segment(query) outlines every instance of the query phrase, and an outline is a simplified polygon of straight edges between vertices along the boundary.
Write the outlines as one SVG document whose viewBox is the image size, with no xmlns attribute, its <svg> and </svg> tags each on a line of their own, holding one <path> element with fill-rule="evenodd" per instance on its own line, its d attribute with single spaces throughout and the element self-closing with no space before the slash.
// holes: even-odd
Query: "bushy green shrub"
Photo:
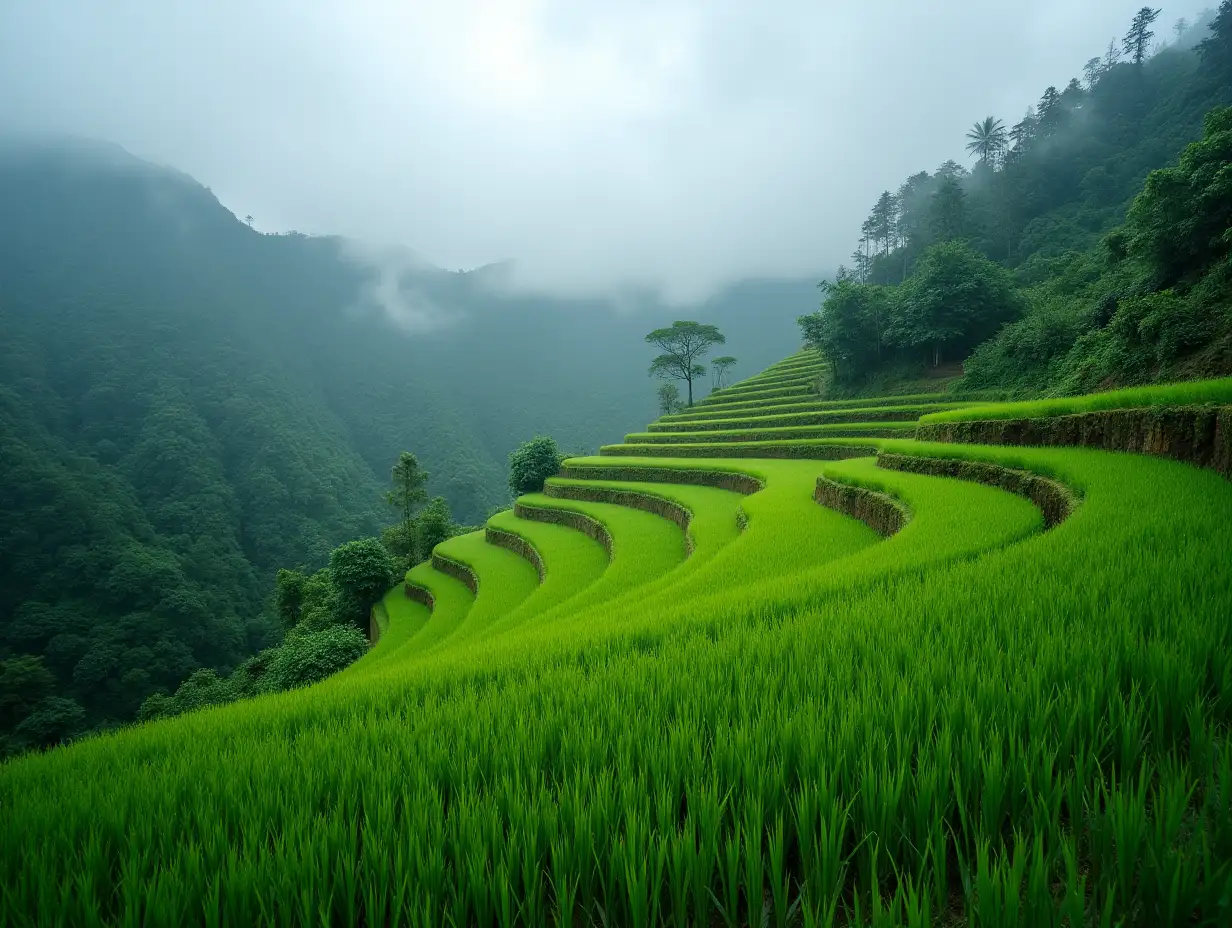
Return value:
<svg viewBox="0 0 1232 928">
<path fill-rule="evenodd" d="M 336 593 L 332 605 L 336 621 L 352 623 L 358 627 L 366 627 L 371 606 L 393 585 L 395 577 L 395 564 L 388 550 L 378 538 L 366 538 L 345 543 L 332 552 L 328 570 Z"/>
<path fill-rule="evenodd" d="M 275 651 L 265 675 L 265 683 L 270 689 L 282 690 L 317 682 L 347 666 L 365 653 L 368 647 L 368 640 L 357 628 L 345 625 L 337 625 L 320 631 L 292 635 Z"/>
<path fill-rule="evenodd" d="M 523 444 L 509 456 L 509 486 L 515 496 L 542 491 L 545 481 L 558 473 L 563 459 L 555 440 L 546 436 L 538 436 Z"/>
</svg>

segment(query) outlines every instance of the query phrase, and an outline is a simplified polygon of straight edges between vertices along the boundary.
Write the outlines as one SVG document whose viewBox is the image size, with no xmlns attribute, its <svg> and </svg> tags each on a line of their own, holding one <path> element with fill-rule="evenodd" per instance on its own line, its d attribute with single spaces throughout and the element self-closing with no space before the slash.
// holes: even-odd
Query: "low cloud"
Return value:
<svg viewBox="0 0 1232 928">
<path fill-rule="evenodd" d="M 396 246 L 375 246 L 347 240 L 341 246 L 344 257 L 365 274 L 357 299 L 347 310 L 350 314 L 361 316 L 377 311 L 383 313 L 389 321 L 408 334 L 421 334 L 448 328 L 461 320 L 463 313 L 459 308 L 448 308 L 427 294 L 417 280 L 425 275 L 439 272 L 410 249 Z"/>
<path fill-rule="evenodd" d="M 870 204 L 909 174 L 963 154 L 964 134 L 973 121 L 991 114 L 1012 123 L 1048 84 L 1062 86 L 1129 24 L 1139 0 L 1041 0 L 1031 4 L 968 0 L 937 4 L 892 0 L 839 4 L 800 0 L 755 4 L 733 0 L 442 0 L 435 2 L 302 3 L 291 0 L 234 0 L 188 5 L 139 0 L 50 0 L 0 5 L 0 125 L 94 135 L 194 175 L 238 215 L 253 214 L 257 227 L 404 243 L 445 268 L 469 268 L 512 258 L 515 285 L 566 295 L 652 287 L 673 303 L 701 298 L 726 283 L 751 276 L 821 275 L 847 258 Z M 399 288 L 388 275 L 378 277 L 373 293 L 411 326 L 436 325 L 450 313 Z M 1168 9 L 1163 19 L 1194 15 L 1195 9 Z"/>
</svg>

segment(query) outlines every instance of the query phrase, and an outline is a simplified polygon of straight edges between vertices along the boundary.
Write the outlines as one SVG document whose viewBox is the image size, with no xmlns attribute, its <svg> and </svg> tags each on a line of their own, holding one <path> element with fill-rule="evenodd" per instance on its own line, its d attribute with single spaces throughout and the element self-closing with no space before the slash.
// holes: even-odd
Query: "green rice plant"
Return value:
<svg viewBox="0 0 1232 928">
<path fill-rule="evenodd" d="M 523 618 L 547 611 L 571 599 L 599 579 L 609 565 L 608 552 L 600 542 L 568 527 L 544 522 L 534 522 L 516 517 L 510 509 L 490 517 L 488 526 L 520 537 L 533 546 L 543 562 L 544 578 L 539 586 L 518 606 L 500 620 L 500 625 L 515 624 Z M 528 506 L 544 497 L 538 494 L 523 498 Z"/>
<path fill-rule="evenodd" d="M 624 437 L 627 444 L 659 444 L 754 441 L 769 441 L 827 436 L 844 437 L 871 435 L 890 437 L 900 432 L 906 438 L 916 429 L 916 421 L 895 422 L 894 421 L 861 423 L 827 423 L 821 425 L 736 429 L 717 431 L 660 432 L 630 433 Z"/>
<path fill-rule="evenodd" d="M 660 432 L 716 431 L 739 429 L 813 425 L 832 423 L 889 421 L 902 421 L 919 418 L 931 409 L 938 409 L 938 404 L 923 406 L 883 406 L 828 410 L 783 414 L 760 415 L 756 410 L 728 418 L 702 421 L 666 422 L 661 421 L 652 423 L 647 431 Z M 940 404 L 944 407 L 950 404 Z"/>
<path fill-rule="evenodd" d="M 676 414 L 660 417 L 659 422 L 697 421 L 706 419 L 731 418 L 734 412 L 752 411 L 768 415 L 843 409 L 857 409 L 867 407 L 887 407 L 897 405 L 918 406 L 965 401 L 963 397 L 946 394 L 919 394 L 913 396 L 836 400 L 821 400 L 753 401 L 707 404 Z"/>
<path fill-rule="evenodd" d="M 759 401 L 768 399 L 788 397 L 806 397 L 816 394 L 811 384 L 807 384 L 788 386 L 769 386 L 755 390 L 742 391 L 735 394 L 730 394 L 726 391 L 712 393 L 696 405 L 706 407 L 713 405 L 719 405 L 726 402 L 734 396 L 741 401 Z"/>
<path fill-rule="evenodd" d="M 569 612 L 582 613 L 589 606 L 638 588 L 671 569 L 684 560 L 686 549 L 683 531 L 671 521 L 650 513 L 608 503 L 578 501 L 531 494 L 520 498 L 521 504 L 529 509 L 572 512 L 591 518 L 605 529 L 611 540 L 610 564 L 601 577 L 569 603 Z"/>
<path fill-rule="evenodd" d="M 408 642 L 430 620 L 432 612 L 427 606 L 407 596 L 402 584 L 391 589 L 374 609 L 380 616 L 380 638 L 362 658 L 343 670 L 341 674 L 352 674 L 365 671 L 371 665 L 384 661 Z"/>
<path fill-rule="evenodd" d="M 990 464 L 1049 476 L 1081 499 L 1065 519 L 1046 529 L 1041 511 L 1023 498 L 979 483 L 879 467 L 873 456 L 842 461 L 708 458 L 704 469 L 757 476 L 764 489 L 741 497 L 706 486 L 612 479 L 623 459 L 611 455 L 570 461 L 571 475 L 592 469 L 607 487 L 658 494 L 688 509 L 693 555 L 674 521 L 626 506 L 551 498 L 530 501 L 599 519 L 611 538 L 612 561 L 597 580 L 552 606 L 528 560 L 474 538 L 446 552 L 477 567 L 480 595 L 426 564 L 410 573 L 436 597 L 431 616 L 412 632 L 392 610 L 383 635 L 411 634 L 324 683 L 130 728 L 0 765 L 0 922 L 7 924 L 544 924 L 792 923 L 910 925 L 956 922 L 1006 924 L 1228 925 L 1232 883 L 1232 572 L 1232 483 L 1170 460 L 1082 449 L 989 447 L 868 438 L 885 453 Z M 820 476 L 896 497 L 912 516 L 891 538 L 812 500 Z M 702 466 L 672 448 L 672 457 L 637 457 L 629 473 L 685 474 Z M 488 551 L 514 559 L 513 591 L 496 592 Z M 486 619 L 468 619 L 491 591 Z M 793 443 L 816 454 L 822 439 Z"/>
<path fill-rule="evenodd" d="M 660 443 L 607 445 L 600 447 L 600 456 L 646 456 L 663 457 L 670 449 L 670 456 L 676 458 L 704 457 L 709 458 L 744 457 L 758 459 L 793 458 L 831 459 L 835 458 L 870 455 L 874 453 L 873 438 L 833 437 L 829 438 L 758 441 L 728 441 L 673 443 L 668 450 Z"/>
<path fill-rule="evenodd" d="M 974 405 L 958 410 L 949 410 L 922 416 L 921 422 L 936 422 L 999 419 L 1039 418 L 1087 412 L 1157 406 L 1170 406 L 1232 403 L 1232 378 L 1219 379 L 1130 388 L 1073 397 L 1046 399 L 1008 403 L 995 403 Z"/>
<path fill-rule="evenodd" d="M 511 551 L 488 543 L 483 532 L 472 532 L 451 538 L 437 545 L 433 557 L 445 557 L 470 569 L 478 579 L 478 588 L 473 605 L 451 637 L 463 639 L 479 634 L 490 624 L 513 611 L 536 590 L 540 581 L 536 569 L 525 559 Z"/>
<path fill-rule="evenodd" d="M 401 645 L 393 651 L 392 657 L 428 648 L 454 632 L 462 623 L 475 602 L 475 596 L 462 582 L 433 568 L 430 562 L 424 562 L 412 568 L 406 575 L 406 582 L 428 590 L 434 601 L 429 618 Z M 398 593 L 397 587 L 385 599 Z"/>
</svg>

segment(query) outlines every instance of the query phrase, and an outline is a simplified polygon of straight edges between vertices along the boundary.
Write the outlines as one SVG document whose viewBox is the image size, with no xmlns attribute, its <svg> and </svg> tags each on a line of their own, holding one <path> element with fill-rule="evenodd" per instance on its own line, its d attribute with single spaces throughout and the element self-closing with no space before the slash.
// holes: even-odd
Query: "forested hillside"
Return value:
<svg viewBox="0 0 1232 928">
<path fill-rule="evenodd" d="M 860 246 L 830 286 L 823 311 L 803 321 L 814 343 L 835 361 L 836 387 L 859 391 L 874 383 L 926 373 L 963 374 L 959 389 L 1010 388 L 1025 393 L 1070 393 L 1110 386 L 1213 375 L 1232 371 L 1232 274 L 1228 267 L 1228 203 L 1232 202 L 1232 125 L 1214 110 L 1232 102 L 1232 2 L 1226 1 L 1196 24 L 1157 22 L 1159 10 L 1144 7 L 1102 54 L 1087 60 L 1080 75 L 1049 87 L 1016 124 L 991 116 L 978 120 L 967 135 L 973 170 L 948 160 L 932 173 L 921 171 L 881 195 L 861 229 Z M 1151 175 L 1175 163 L 1185 146 L 1204 136 L 1206 140 L 1177 169 Z"/>
<path fill-rule="evenodd" d="M 192 179 L 100 143 L 27 141 L 0 145 L 0 533 L 0 735 L 23 723 L 29 744 L 130 717 L 151 692 L 170 691 L 198 666 L 227 670 L 282 635 L 268 605 L 277 569 L 321 566 L 338 543 L 375 533 L 394 516 L 380 497 L 400 451 L 413 449 L 430 474 L 428 492 L 445 496 L 459 522 L 474 523 L 507 500 L 505 458 L 518 442 L 539 432 L 552 433 L 571 451 L 594 449 L 618 423 L 638 424 L 654 409 L 654 383 L 644 376 L 646 314 L 615 314 L 604 304 L 514 296 L 500 289 L 501 268 L 451 274 L 403 255 L 374 257 L 339 239 L 261 234 L 242 222 Z M 723 294 L 702 311 L 728 324 L 733 346 L 753 366 L 791 349 L 794 319 L 815 297 L 811 281 L 749 283 Z M 400 318 L 399 308 L 428 317 Z"/>
</svg>

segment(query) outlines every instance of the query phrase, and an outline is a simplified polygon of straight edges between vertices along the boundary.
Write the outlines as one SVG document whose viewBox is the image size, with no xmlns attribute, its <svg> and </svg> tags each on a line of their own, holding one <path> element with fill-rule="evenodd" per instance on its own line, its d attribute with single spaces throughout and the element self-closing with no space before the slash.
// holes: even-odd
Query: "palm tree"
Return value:
<svg viewBox="0 0 1232 928">
<path fill-rule="evenodd" d="M 976 122 L 966 136 L 970 140 L 966 147 L 969 152 L 978 156 L 980 162 L 993 166 L 1006 147 L 1007 132 L 1002 121 L 990 116 L 983 120 Z"/>
</svg>

